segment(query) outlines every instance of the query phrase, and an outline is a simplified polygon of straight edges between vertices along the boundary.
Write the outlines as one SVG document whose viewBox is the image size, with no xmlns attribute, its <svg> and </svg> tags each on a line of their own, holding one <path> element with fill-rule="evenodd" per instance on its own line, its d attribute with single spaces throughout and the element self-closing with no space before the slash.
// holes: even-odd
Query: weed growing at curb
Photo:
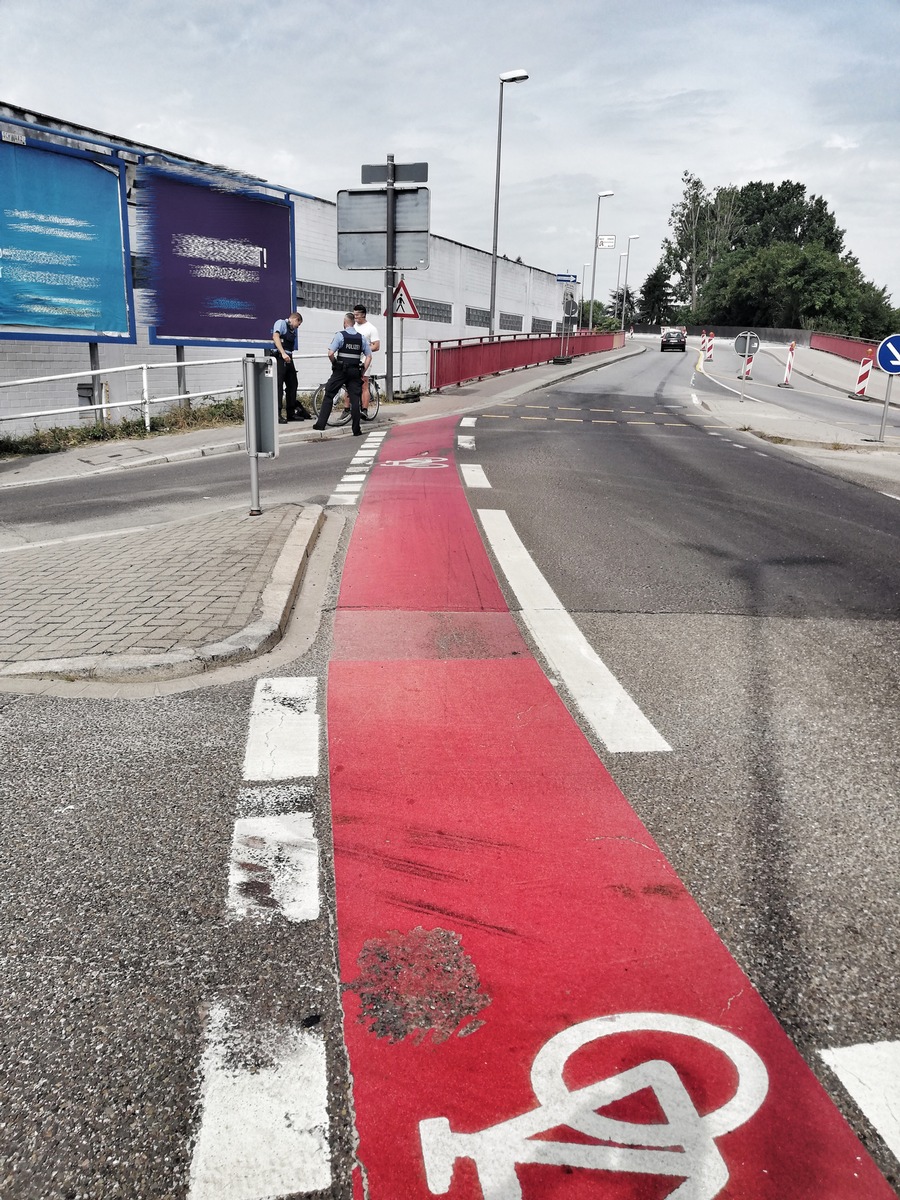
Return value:
<svg viewBox="0 0 900 1200">
<path fill-rule="evenodd" d="M 158 434 L 180 432 L 192 429 L 209 428 L 243 424 L 243 399 L 229 397 L 204 404 L 202 400 L 189 408 L 176 408 L 151 416 L 150 431 L 146 429 L 142 418 L 127 418 L 114 423 L 94 423 L 72 426 L 56 426 L 46 429 L 34 429 L 33 433 L 17 436 L 0 435 L 0 456 L 34 455 L 58 452 L 84 444 L 125 439 L 143 439 Z"/>
</svg>

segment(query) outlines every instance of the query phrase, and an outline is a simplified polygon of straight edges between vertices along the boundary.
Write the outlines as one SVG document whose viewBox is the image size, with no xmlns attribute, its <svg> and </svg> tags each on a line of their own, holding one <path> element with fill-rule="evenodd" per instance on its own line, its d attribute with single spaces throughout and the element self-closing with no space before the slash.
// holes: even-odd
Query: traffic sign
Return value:
<svg viewBox="0 0 900 1200">
<path fill-rule="evenodd" d="M 599 235 L 597 239 L 597 249 L 614 249 L 616 245 L 616 235 Z"/>
<path fill-rule="evenodd" d="M 746 358 L 755 355 L 759 349 L 760 341 L 759 336 L 752 332 L 745 332 L 738 335 L 734 341 L 734 348 L 736 353 L 741 357 Z"/>
<path fill-rule="evenodd" d="M 556 274 L 556 281 L 559 283 L 577 283 L 577 275 L 573 274 Z"/>
<path fill-rule="evenodd" d="M 564 302 L 564 316 L 571 318 L 576 316 L 578 311 L 578 304 L 573 296 L 567 296 Z"/>
<path fill-rule="evenodd" d="M 393 291 L 392 315 L 395 317 L 419 319 L 420 315 L 404 281 L 400 280 Z M 384 316 L 389 315 L 385 311 Z"/>
<path fill-rule="evenodd" d="M 426 183 L 428 179 L 428 163 L 420 163 L 402 164 L 398 163 L 394 165 L 393 183 Z M 361 165 L 361 184 L 387 183 L 388 178 L 388 164 L 365 165 Z"/>
<path fill-rule="evenodd" d="M 879 344 L 876 357 L 878 365 L 883 371 L 889 374 L 900 374 L 900 334 L 892 334 L 887 337 Z"/>
</svg>

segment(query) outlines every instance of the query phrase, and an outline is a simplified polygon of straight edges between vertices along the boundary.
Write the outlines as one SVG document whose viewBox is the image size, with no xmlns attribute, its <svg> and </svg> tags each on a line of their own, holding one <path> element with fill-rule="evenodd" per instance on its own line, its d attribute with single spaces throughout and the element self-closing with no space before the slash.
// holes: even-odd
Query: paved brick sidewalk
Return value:
<svg viewBox="0 0 900 1200">
<path fill-rule="evenodd" d="M 88 676 L 146 670 L 159 675 L 184 673 L 179 668 L 193 661 L 195 670 L 235 657 L 256 638 L 240 639 L 243 632 L 262 622 L 264 593 L 287 547 L 292 555 L 282 571 L 291 598 L 318 526 L 308 510 L 285 504 L 255 517 L 228 512 L 170 524 L 153 530 L 68 542 L 0 554 L 0 674 L 13 675 L 45 666 L 48 673 Z M 259 627 L 260 641 L 273 630 Z M 237 639 L 230 655 L 228 639 Z"/>
</svg>

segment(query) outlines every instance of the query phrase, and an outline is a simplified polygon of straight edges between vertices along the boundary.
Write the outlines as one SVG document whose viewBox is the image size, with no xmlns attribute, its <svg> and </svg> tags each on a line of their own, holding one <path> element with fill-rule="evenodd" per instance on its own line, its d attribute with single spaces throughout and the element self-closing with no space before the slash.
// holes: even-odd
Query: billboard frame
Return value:
<svg viewBox="0 0 900 1200">
<path fill-rule="evenodd" d="M 131 164 L 116 151 L 107 153 L 101 148 L 94 150 L 84 150 L 31 137 L 26 133 L 23 141 L 6 137 L 4 142 L 31 150 L 38 150 L 94 162 L 107 169 L 113 168 L 118 178 L 119 206 L 123 276 L 127 314 L 128 331 L 118 335 L 98 332 L 61 328 L 51 332 L 38 332 L 48 327 L 20 327 L 5 325 L 0 320 L 0 341 L 37 341 L 91 343 L 97 344 L 132 345 L 137 343 L 137 325 L 131 259 L 131 248 L 128 224 L 127 183 L 126 179 L 127 167 Z M 68 136 L 78 141 L 77 134 L 60 133 L 56 136 Z M 0 124 L 6 119 L 0 117 Z"/>
</svg>

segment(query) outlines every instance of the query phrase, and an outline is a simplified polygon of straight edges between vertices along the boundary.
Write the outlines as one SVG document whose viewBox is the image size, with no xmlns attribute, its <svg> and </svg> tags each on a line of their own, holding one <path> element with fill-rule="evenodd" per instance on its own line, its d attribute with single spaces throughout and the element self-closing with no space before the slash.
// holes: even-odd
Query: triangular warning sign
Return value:
<svg viewBox="0 0 900 1200">
<path fill-rule="evenodd" d="M 418 319 L 420 315 L 416 306 L 404 281 L 400 280 L 393 291 L 393 309 L 392 316 L 397 317 Z"/>
</svg>

